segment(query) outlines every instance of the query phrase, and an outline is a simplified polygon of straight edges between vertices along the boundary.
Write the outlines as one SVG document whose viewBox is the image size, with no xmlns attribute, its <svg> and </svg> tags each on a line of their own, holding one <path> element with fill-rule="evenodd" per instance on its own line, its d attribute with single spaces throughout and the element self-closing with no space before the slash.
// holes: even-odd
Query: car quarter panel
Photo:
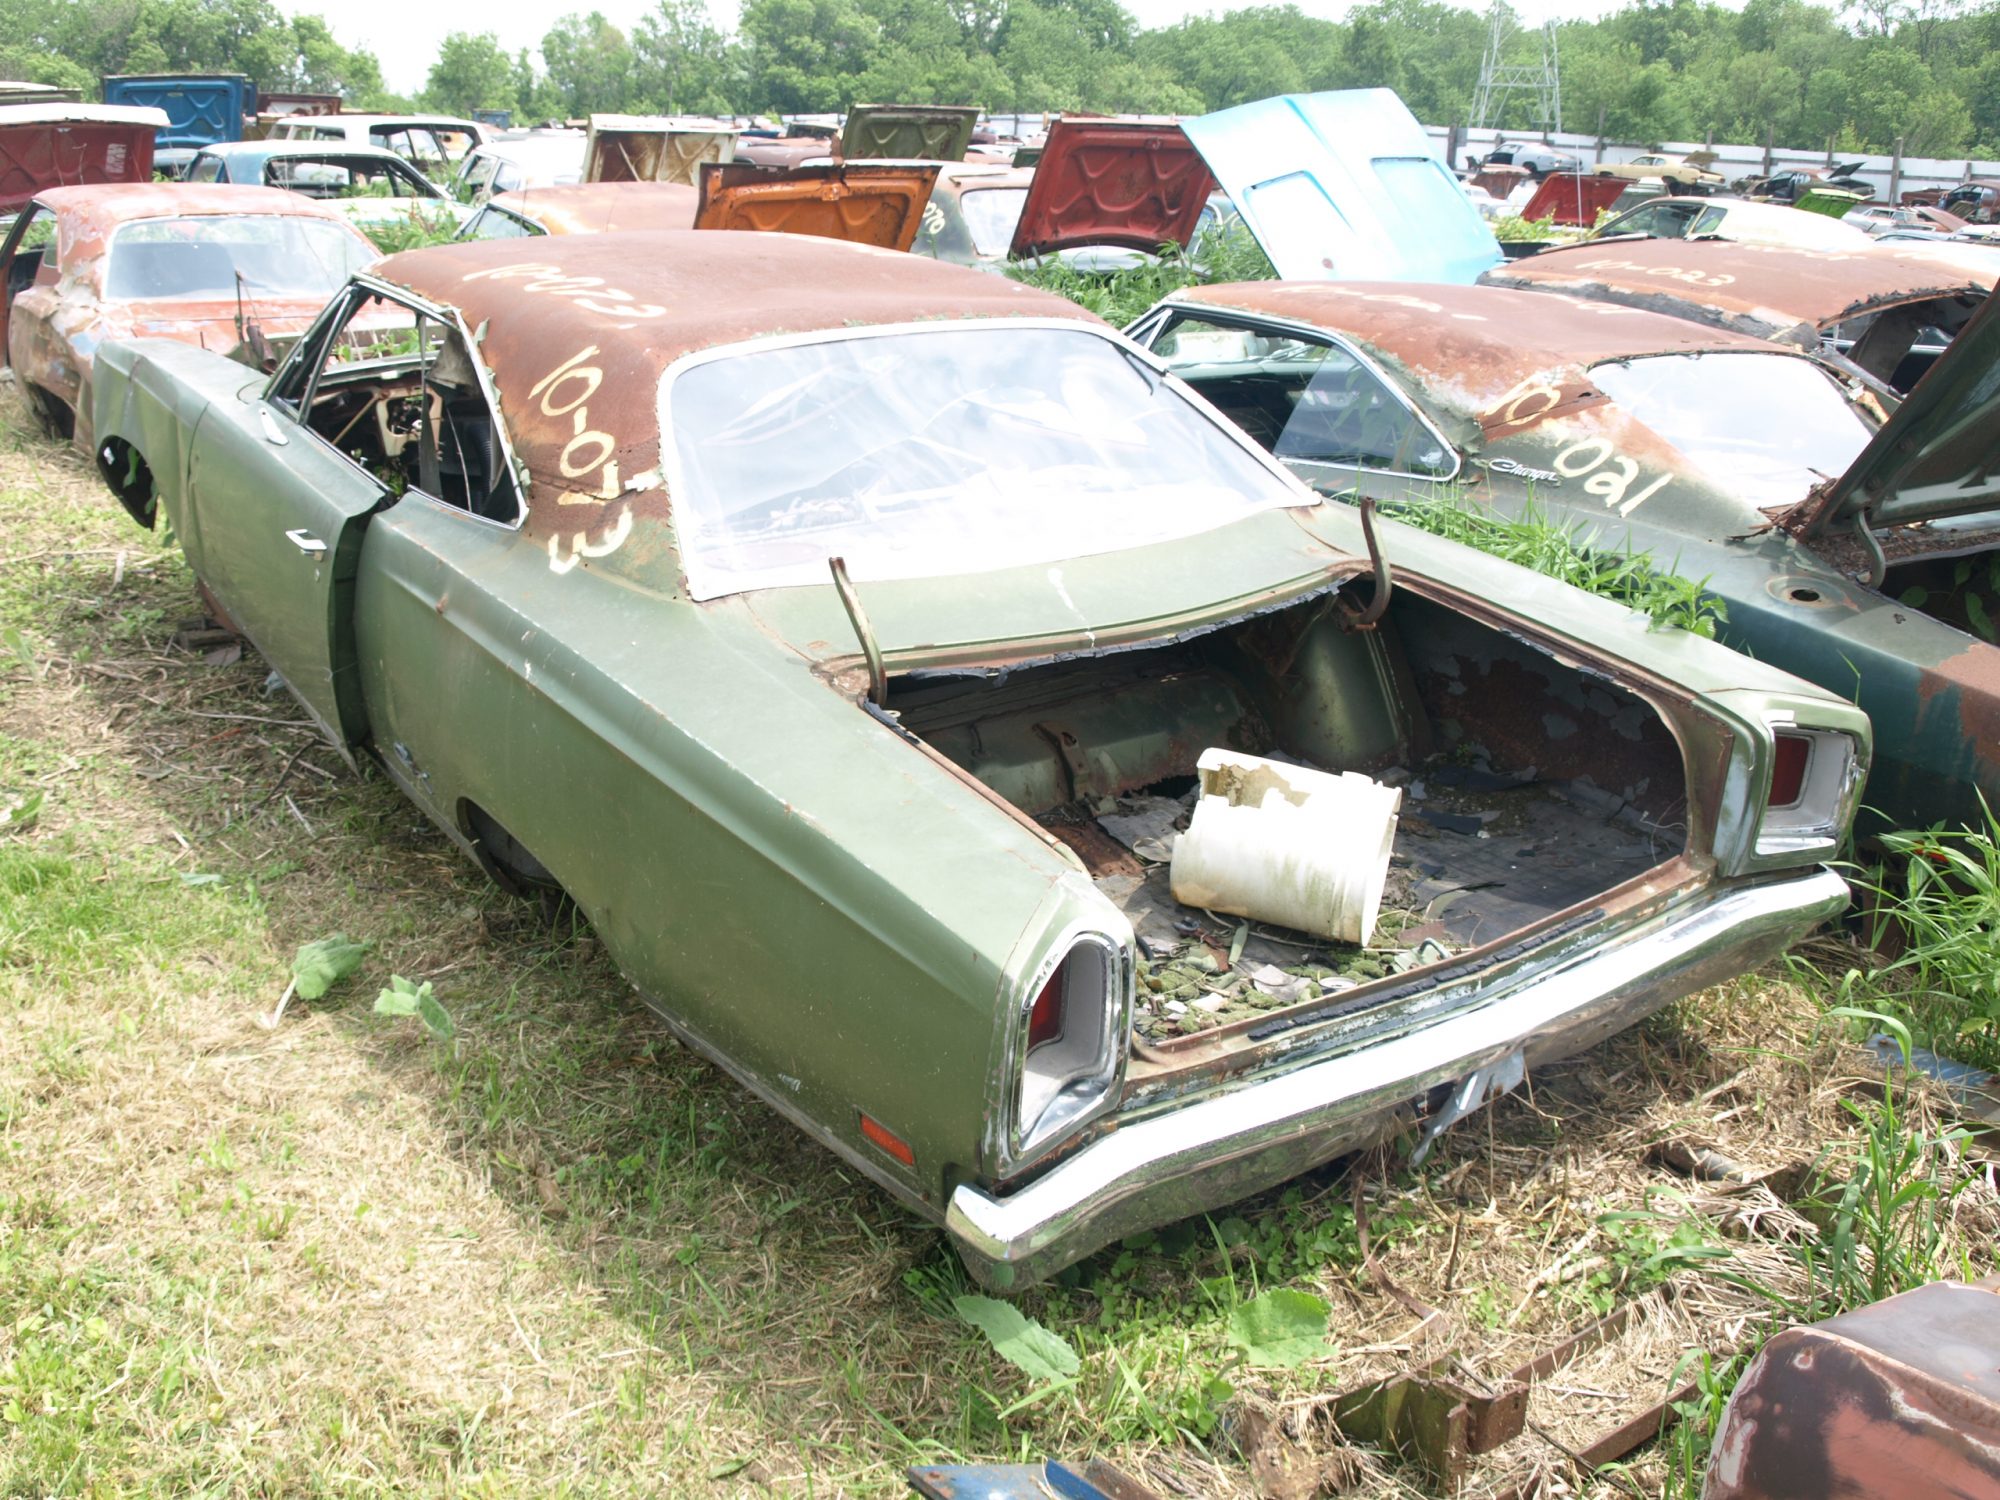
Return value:
<svg viewBox="0 0 2000 1500">
<path fill-rule="evenodd" d="M 674 1024 L 780 1108 L 937 1214 L 954 1181 L 974 1171 L 989 1112 L 998 1001 L 1019 970 L 1040 961 L 1031 940 L 1071 910 L 1096 911 L 1095 891 L 1046 845 L 811 673 L 731 606 L 691 606 L 585 567 L 557 575 L 533 541 L 409 495 L 369 524 L 356 615 L 362 678 L 381 760 L 430 815 L 465 838 L 467 802 L 502 824 L 579 904 L 631 980 Z M 913 1171 L 860 1139 L 857 1110 L 865 1110 L 915 1147 Z"/>
</svg>

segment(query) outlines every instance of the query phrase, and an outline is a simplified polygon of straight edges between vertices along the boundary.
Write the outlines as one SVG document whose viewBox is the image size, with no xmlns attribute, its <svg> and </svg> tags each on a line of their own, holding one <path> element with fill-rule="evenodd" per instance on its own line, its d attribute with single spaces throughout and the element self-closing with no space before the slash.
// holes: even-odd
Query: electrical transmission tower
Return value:
<svg viewBox="0 0 2000 1500">
<path fill-rule="evenodd" d="M 1536 123 L 1549 133 L 1561 130 L 1561 109 L 1557 40 L 1553 22 L 1544 24 L 1541 61 L 1531 65 L 1507 65 L 1502 62 L 1503 47 L 1513 28 L 1503 0 L 1495 0 L 1489 12 L 1490 32 L 1475 95 L 1472 124 L 1476 129 L 1496 125 L 1507 94 L 1517 91 L 1530 94 L 1536 107 Z"/>
</svg>

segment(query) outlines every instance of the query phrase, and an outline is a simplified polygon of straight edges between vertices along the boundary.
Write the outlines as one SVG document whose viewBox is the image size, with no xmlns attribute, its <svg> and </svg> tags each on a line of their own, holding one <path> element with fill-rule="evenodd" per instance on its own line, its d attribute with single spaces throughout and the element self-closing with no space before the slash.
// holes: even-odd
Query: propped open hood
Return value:
<svg viewBox="0 0 2000 1500">
<path fill-rule="evenodd" d="M 846 160 L 871 159 L 926 160 L 953 163 L 965 159 L 979 111 L 976 107 L 862 104 L 850 111 L 840 138 L 840 156 Z"/>
<path fill-rule="evenodd" d="M 707 163 L 702 167 L 694 228 L 781 232 L 829 238 L 904 252 L 912 246 L 940 170 L 936 164 L 862 162 L 791 168 L 767 168 L 748 163 Z"/>
<path fill-rule="evenodd" d="M 590 182 L 655 181 L 693 185 L 701 163 L 733 160 L 737 128 L 719 121 L 689 120 L 671 117 L 594 114 L 589 119 L 582 181 Z"/>
<path fill-rule="evenodd" d="M 1151 252 L 1168 243 L 1184 246 L 1193 234 L 1215 178 L 1178 123 L 1063 118 L 1052 124 L 1009 250 L 1016 258 L 1089 245 L 1114 245 Z"/>
<path fill-rule="evenodd" d="M 2000 300 L 1990 296 L 1846 472 L 1779 517 L 1780 525 L 1801 536 L 1837 528 L 1880 528 L 2000 509 L 2000 336 Z"/>
<path fill-rule="evenodd" d="M 1499 244 L 1477 210 L 1437 157 L 1424 130 L 1394 90 L 1370 89 L 1275 97 L 1185 121 L 1183 126 L 1279 273 L 1286 280 L 1364 279 L 1469 284 L 1503 259 Z"/>
<path fill-rule="evenodd" d="M 1550 219 L 1558 226 L 1593 228 L 1600 213 L 1612 206 L 1632 185 L 1628 179 L 1615 176 L 1575 173 L 1550 173 L 1520 212 L 1520 218 L 1529 221 Z"/>
</svg>

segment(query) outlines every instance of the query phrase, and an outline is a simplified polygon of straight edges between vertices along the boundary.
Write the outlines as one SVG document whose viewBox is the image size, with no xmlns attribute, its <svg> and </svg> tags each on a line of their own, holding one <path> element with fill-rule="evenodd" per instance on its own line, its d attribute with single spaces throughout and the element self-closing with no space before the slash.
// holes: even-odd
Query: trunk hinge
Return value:
<svg viewBox="0 0 2000 1500">
<path fill-rule="evenodd" d="M 837 591 L 859 640 L 867 663 L 869 675 L 869 699 L 879 708 L 886 709 L 887 682 L 884 661 L 862 605 L 848 575 L 844 557 L 829 558 L 830 571 Z"/>
<path fill-rule="evenodd" d="M 1393 581 L 1390 567 L 1379 546 L 1374 527 L 1375 502 L 1373 496 L 1364 496 L 1360 502 L 1360 519 L 1375 582 L 1375 588 L 1367 605 L 1358 611 L 1343 611 L 1343 627 L 1352 630 L 1372 630 L 1386 612 L 1393 592 Z"/>
</svg>

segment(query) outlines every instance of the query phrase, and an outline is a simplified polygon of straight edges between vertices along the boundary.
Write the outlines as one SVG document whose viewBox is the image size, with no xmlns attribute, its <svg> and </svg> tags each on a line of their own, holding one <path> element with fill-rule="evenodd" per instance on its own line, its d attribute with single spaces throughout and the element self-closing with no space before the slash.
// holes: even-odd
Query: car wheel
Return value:
<svg viewBox="0 0 2000 1500">
<path fill-rule="evenodd" d="M 67 405 L 58 397 L 45 389 L 23 381 L 19 387 L 37 431 L 43 436 L 55 440 L 67 441 L 72 435 L 74 428 L 74 417 Z"/>
<path fill-rule="evenodd" d="M 557 929 L 577 926 L 582 920 L 580 911 L 561 884 L 532 853 L 478 805 L 467 801 L 461 809 L 461 822 L 481 866 L 502 889 L 533 905 L 545 926 Z"/>
</svg>

